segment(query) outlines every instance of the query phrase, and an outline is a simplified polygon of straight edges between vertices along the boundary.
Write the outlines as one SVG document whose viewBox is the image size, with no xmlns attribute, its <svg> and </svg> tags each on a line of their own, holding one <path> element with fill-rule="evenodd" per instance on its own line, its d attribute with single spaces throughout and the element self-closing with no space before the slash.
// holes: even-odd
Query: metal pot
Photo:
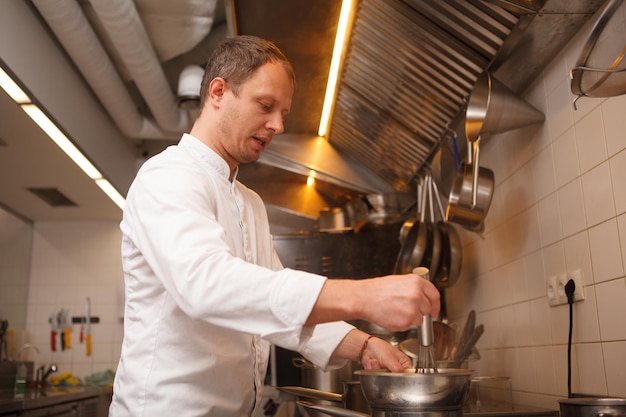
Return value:
<svg viewBox="0 0 626 417">
<path fill-rule="evenodd" d="M 570 399 L 560 400 L 560 413 L 561 417 L 611 417 L 626 416 L 626 398 L 568 398 Z"/>
<path fill-rule="evenodd" d="M 347 362 L 345 366 L 336 370 L 325 371 L 303 357 L 292 358 L 292 364 L 301 369 L 302 381 L 303 387 L 328 393 L 335 393 L 334 399 L 325 398 L 321 399 L 318 398 L 316 402 L 330 405 L 334 402 L 341 401 L 341 394 L 336 394 L 344 391 L 344 384 L 355 380 L 354 371 L 352 362 Z M 318 413 L 309 413 L 310 417 L 322 416 Z"/>
<path fill-rule="evenodd" d="M 452 189 L 449 194 L 448 205 L 446 213 L 446 220 L 452 222 L 459 224 L 469 229 L 473 229 L 481 226 L 486 216 L 491 204 L 495 184 L 495 180 L 493 171 L 487 168 L 479 166 L 479 138 L 472 143 L 473 152 L 473 156 L 468 163 L 463 162 L 458 171 Z"/>
<path fill-rule="evenodd" d="M 359 377 L 365 398 L 373 410 L 413 411 L 424 410 L 441 410 L 462 409 L 468 395 L 473 372 L 462 369 L 438 369 L 438 373 L 416 373 L 414 369 L 410 368 L 403 373 L 395 373 L 378 370 L 359 370 L 355 372 Z"/>
<path fill-rule="evenodd" d="M 325 401 L 333 403 L 341 403 L 344 409 L 353 410 L 360 412 L 367 413 L 371 412 L 368 403 L 363 394 L 359 380 L 344 383 L 343 395 L 341 394 L 308 388 L 291 386 L 277 387 L 278 390 L 294 395 L 300 398 L 305 398 Z"/>
<path fill-rule="evenodd" d="M 372 416 L 394 416 L 407 413 L 425 413 L 432 417 L 462 417 L 462 409 L 467 399 L 473 372 L 461 369 L 446 369 L 440 368 L 438 373 L 427 374 L 415 373 L 414 369 L 406 369 L 404 373 L 394 373 L 378 370 L 367 370 L 355 371 L 359 376 L 363 393 L 372 411 Z M 298 404 L 309 409 L 313 409 L 330 415 L 342 417 L 370 417 L 363 413 L 331 406 L 319 405 L 299 401 Z"/>
</svg>

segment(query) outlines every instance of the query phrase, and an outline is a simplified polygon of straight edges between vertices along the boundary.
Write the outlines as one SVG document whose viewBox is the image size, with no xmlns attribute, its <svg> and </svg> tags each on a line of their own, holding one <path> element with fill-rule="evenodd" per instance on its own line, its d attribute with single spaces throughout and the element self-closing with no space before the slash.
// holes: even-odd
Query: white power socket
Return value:
<svg viewBox="0 0 626 417">
<path fill-rule="evenodd" d="M 571 279 L 575 282 L 575 289 L 573 295 L 574 302 L 580 301 L 584 300 L 584 289 L 582 279 L 582 270 L 577 270 L 568 273 L 565 282 L 566 284 L 569 279 Z"/>
<path fill-rule="evenodd" d="M 573 295 L 574 302 L 584 300 L 584 290 L 582 280 L 582 273 L 579 269 L 569 273 L 564 273 L 554 276 L 548 277 L 547 282 L 546 289 L 548 301 L 550 306 L 556 306 L 566 304 L 568 304 L 567 296 L 565 290 L 565 286 L 570 279 L 574 280 L 575 287 Z"/>
</svg>

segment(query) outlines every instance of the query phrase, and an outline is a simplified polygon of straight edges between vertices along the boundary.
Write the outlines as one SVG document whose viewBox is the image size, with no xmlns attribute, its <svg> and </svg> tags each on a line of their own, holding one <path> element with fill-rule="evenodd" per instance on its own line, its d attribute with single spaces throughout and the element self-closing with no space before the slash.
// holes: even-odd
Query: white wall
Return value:
<svg viewBox="0 0 626 417">
<path fill-rule="evenodd" d="M 51 378 L 66 372 L 81 378 L 104 370 L 116 370 L 123 332 L 123 325 L 118 313 L 118 298 L 123 279 L 120 254 L 121 236 L 118 222 L 56 222 L 36 222 L 34 230 L 27 327 L 31 342 L 39 348 L 39 354 L 31 357 L 39 365 L 58 364 L 59 370 Z M 72 316 L 83 316 L 86 311 L 86 297 L 91 297 L 91 315 L 99 317 L 100 323 L 91 325 L 93 346 L 92 356 L 87 356 L 85 344 L 79 344 L 80 325 L 73 325 L 71 349 L 61 351 L 58 339 L 56 352 L 52 352 L 50 346 L 50 327 L 48 320 L 51 313 L 62 308 L 69 308 Z"/>
<path fill-rule="evenodd" d="M 557 56 L 539 79 L 527 89 L 526 99 L 546 115 L 545 123 L 493 136 L 483 141 L 481 147 L 481 165 L 493 169 L 496 180 L 495 194 L 487 219 L 484 240 L 471 233 L 463 232 L 465 262 L 461 278 L 448 292 L 448 314 L 452 321 L 462 324 L 471 308 L 477 310 L 477 323 L 485 323 L 486 331 L 478 344 L 481 360 L 471 364 L 482 375 L 511 376 L 515 402 L 559 409 L 557 399 L 567 396 L 567 351 L 569 311 L 568 305 L 549 307 L 546 294 L 546 277 L 581 269 L 583 276 L 585 300 L 574 304 L 572 391 L 578 393 L 626 397 L 626 137 L 626 96 L 605 99 L 581 97 L 574 111 L 568 71 L 574 66 L 591 27 L 592 19 L 585 29 Z"/>
</svg>

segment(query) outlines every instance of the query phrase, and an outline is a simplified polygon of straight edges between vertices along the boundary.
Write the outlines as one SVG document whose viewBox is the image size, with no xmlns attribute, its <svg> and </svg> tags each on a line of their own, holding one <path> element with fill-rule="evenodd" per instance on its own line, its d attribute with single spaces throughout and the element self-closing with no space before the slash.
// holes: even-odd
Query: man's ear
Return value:
<svg viewBox="0 0 626 417">
<path fill-rule="evenodd" d="M 227 83 L 224 79 L 220 77 L 216 77 L 211 81 L 208 89 L 208 93 L 209 97 L 212 102 L 219 102 L 223 97 L 226 91 L 227 87 Z"/>
</svg>

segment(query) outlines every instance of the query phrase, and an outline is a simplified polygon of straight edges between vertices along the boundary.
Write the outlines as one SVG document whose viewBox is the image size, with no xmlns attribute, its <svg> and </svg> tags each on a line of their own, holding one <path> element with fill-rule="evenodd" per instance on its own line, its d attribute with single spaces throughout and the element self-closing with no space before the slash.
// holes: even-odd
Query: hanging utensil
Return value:
<svg viewBox="0 0 626 417">
<path fill-rule="evenodd" d="M 91 326 L 91 304 L 90 297 L 86 297 L 86 332 L 85 336 L 86 350 L 86 355 L 90 357 L 92 353 L 92 349 Z"/>
<path fill-rule="evenodd" d="M 415 266 L 421 264 L 426 249 L 427 239 L 427 231 L 424 222 L 424 214 L 426 199 L 426 186 L 418 187 L 420 194 L 418 201 L 418 210 L 419 220 L 414 222 L 410 227 L 403 242 L 394 267 L 394 274 L 405 274 L 410 273 Z"/>
<path fill-rule="evenodd" d="M 432 280 L 440 292 L 454 284 L 459 279 L 462 262 L 462 246 L 459 234 L 453 225 L 445 220 L 445 215 L 438 188 L 435 182 L 432 183 L 436 205 L 442 220 L 436 223 L 440 232 L 441 238 L 441 253 L 438 268 Z"/>
<path fill-rule="evenodd" d="M 478 228 L 482 225 L 490 207 L 495 186 L 495 180 L 493 171 L 479 165 L 479 147 L 480 137 L 474 141 L 468 144 L 468 163 L 463 162 L 459 169 L 453 186 L 449 196 L 446 214 L 446 220 L 460 225 L 471 230 Z"/>
</svg>

